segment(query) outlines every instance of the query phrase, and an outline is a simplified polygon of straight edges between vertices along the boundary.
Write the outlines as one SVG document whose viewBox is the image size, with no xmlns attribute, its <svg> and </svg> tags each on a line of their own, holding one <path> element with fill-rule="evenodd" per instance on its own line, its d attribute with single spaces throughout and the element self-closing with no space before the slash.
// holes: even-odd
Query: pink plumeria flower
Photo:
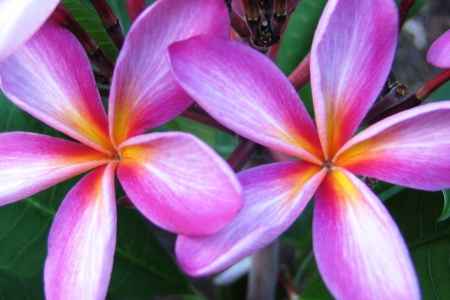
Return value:
<svg viewBox="0 0 450 300">
<path fill-rule="evenodd" d="M 427 61 L 432 65 L 441 68 L 450 68 L 450 30 L 448 30 L 437 39 L 431 46 L 427 54 Z"/>
<path fill-rule="evenodd" d="M 108 118 L 105 112 L 84 50 L 72 34 L 50 20 L 23 46 L 0 64 L 0 85 L 6 96 L 18 106 L 32 115 L 76 140 L 80 143 L 32 133 L 12 132 L 0 134 L 0 204 L 4 205 L 22 199 L 69 178 L 94 168 L 67 195 L 57 213 L 50 231 L 44 276 L 46 299 L 100 299 L 105 298 L 111 273 L 116 239 L 116 206 L 114 190 L 114 176 L 115 172 L 125 192 L 140 212 L 154 223 L 170 231 L 189 236 L 209 235 L 223 228 L 234 216 L 241 206 L 241 187 L 232 170 L 211 148 L 190 134 L 173 132 L 141 134 L 145 131 L 165 123 L 187 108 L 193 101 L 174 80 L 164 53 L 170 43 L 198 34 L 228 36 L 229 30 L 226 7 L 222 0 L 192 0 L 187 2 L 175 0 L 160 0 L 140 15 L 129 32 L 117 62 L 110 93 Z"/>
<path fill-rule="evenodd" d="M 14 52 L 18 47 L 24 43 L 36 32 L 37 32 L 54 10 L 59 2 L 59 0 L 0 0 L 0 61 L 3 60 Z"/>
<path fill-rule="evenodd" d="M 179 236 L 176 246 L 177 257 L 184 270 L 195 277 L 220 271 L 272 242 L 295 221 L 310 200 L 315 195 L 313 230 L 314 250 L 319 270 L 329 290 L 338 299 L 420 299 L 419 286 L 407 248 L 397 226 L 380 200 L 355 174 L 367 176 L 409 187 L 427 190 L 438 190 L 450 187 L 450 102 L 428 104 L 403 112 L 379 122 L 352 137 L 382 88 L 390 70 L 396 45 L 398 24 L 396 6 L 392 0 L 329 0 L 326 6 L 315 34 L 311 51 L 311 81 L 316 120 L 314 124 L 291 84 L 276 66 L 263 55 L 238 43 L 210 37 L 197 37 L 169 46 L 172 69 L 185 90 L 207 111 L 225 125 L 248 139 L 301 159 L 296 161 L 260 166 L 240 173 L 239 178 L 244 189 L 244 205 L 235 219 L 222 230 L 213 236 L 196 238 Z"/>
</svg>

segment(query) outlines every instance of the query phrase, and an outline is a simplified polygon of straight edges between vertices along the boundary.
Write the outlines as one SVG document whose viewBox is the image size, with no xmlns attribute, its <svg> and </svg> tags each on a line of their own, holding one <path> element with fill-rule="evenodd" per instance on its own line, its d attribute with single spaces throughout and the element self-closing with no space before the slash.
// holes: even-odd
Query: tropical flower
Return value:
<svg viewBox="0 0 450 300">
<path fill-rule="evenodd" d="M 214 273 L 227 267 L 269 244 L 292 224 L 315 193 L 313 229 L 313 246 L 319 270 L 329 290 L 337 299 L 420 299 L 419 286 L 407 248 L 395 223 L 382 203 L 365 183 L 354 174 L 362 175 L 409 187 L 427 190 L 438 190 L 450 187 L 450 138 L 450 102 L 427 104 L 398 114 L 383 120 L 352 137 L 367 112 L 377 97 L 390 71 L 396 44 L 398 26 L 396 5 L 390 0 L 329 0 L 316 30 L 311 51 L 311 82 L 316 125 L 312 121 L 293 87 L 277 67 L 263 55 L 236 42 L 210 37 L 197 37 L 171 45 L 169 51 L 173 72 L 185 90 L 212 116 L 239 134 L 256 142 L 300 159 L 293 161 L 260 166 L 240 173 L 239 178 L 244 189 L 244 205 L 236 217 L 221 231 L 211 236 L 198 238 L 179 236 L 176 245 L 176 254 L 183 269 L 191 275 L 198 276 Z"/>
<path fill-rule="evenodd" d="M 10 55 L 15 50 L 29 39 L 38 30 L 51 14 L 59 2 L 59 0 L 48 0 L 44 1 L 36 0 L 2 0 L 0 3 L 0 61 L 1 61 Z"/>
<path fill-rule="evenodd" d="M 450 68 L 450 30 L 448 30 L 437 39 L 431 46 L 427 54 L 427 61 L 431 64 L 437 67 L 444 68 Z"/>
<path fill-rule="evenodd" d="M 1 89 L 12 102 L 32 115 L 81 143 L 33 133 L 11 132 L 0 134 L 0 204 L 4 205 L 27 197 L 66 179 L 94 168 L 67 195 L 57 213 L 50 231 L 44 275 L 46 298 L 52 299 L 98 299 L 105 298 L 111 273 L 116 237 L 116 214 L 114 184 L 115 171 L 124 191 L 140 212 L 154 223 L 168 230 L 190 236 L 199 236 L 215 233 L 227 224 L 241 207 L 241 188 L 232 170 L 213 150 L 192 135 L 174 132 L 141 134 L 147 130 L 163 124 L 187 108 L 193 101 L 181 88 L 172 76 L 164 53 L 170 43 L 199 34 L 208 34 L 226 37 L 230 34 L 226 8 L 222 0 L 193 0 L 185 3 L 174 0 L 160 0 L 140 15 L 130 31 L 118 59 L 111 87 L 108 118 L 105 112 L 86 56 L 81 46 L 72 34 L 50 20 L 23 46 L 0 64 Z"/>
</svg>

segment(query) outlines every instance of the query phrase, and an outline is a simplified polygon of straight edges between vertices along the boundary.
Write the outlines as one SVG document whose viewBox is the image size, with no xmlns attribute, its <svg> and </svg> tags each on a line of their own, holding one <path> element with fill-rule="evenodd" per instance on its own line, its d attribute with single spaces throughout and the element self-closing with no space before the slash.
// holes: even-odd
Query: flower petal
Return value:
<svg viewBox="0 0 450 300">
<path fill-rule="evenodd" d="M 81 294 L 83 299 L 105 299 L 111 274 L 116 240 L 116 209 L 114 187 L 114 171 L 116 163 L 111 163 L 107 166 L 100 167 L 89 173 L 72 189 L 66 197 L 56 215 L 50 231 L 48 243 L 48 253 L 45 265 L 44 276 L 46 299 L 80 299 Z"/>
<path fill-rule="evenodd" d="M 100 165 L 108 163 L 110 160 L 107 155 L 82 144 L 37 134 L 17 132 L 0 134 L 0 205 L 4 205 L 24 198 L 43 190 L 55 184 L 82 173 Z"/>
<path fill-rule="evenodd" d="M 19 107 L 47 124 L 68 135 L 92 147 L 104 152 L 114 151 L 109 139 L 107 118 L 96 87 L 91 68 L 85 53 L 78 41 L 68 30 L 62 28 L 50 18 L 32 38 L 11 56 L 0 64 L 0 86 L 7 97 Z"/>
<path fill-rule="evenodd" d="M 268 58 L 254 50 L 240 43 L 214 37 L 196 37 L 189 40 L 173 44 L 169 47 L 169 51 L 173 72 L 185 90 L 209 113 L 221 123 L 249 139 L 282 152 L 313 162 L 320 163 L 322 155 L 316 129 L 304 106 L 293 87 L 281 71 Z"/>
<path fill-rule="evenodd" d="M 394 55 L 398 32 L 398 12 L 393 0 L 331 0 L 327 3 L 316 30 L 311 51 L 311 81 L 317 126 L 323 149 L 326 154 L 326 158 L 332 158 L 337 151 L 353 134 L 370 107 L 380 93 L 389 73 Z"/>
<path fill-rule="evenodd" d="M 354 173 L 376 178 L 396 184 L 427 190 L 439 190 L 450 187 L 450 139 L 450 101 L 425 105 L 402 112 L 381 121 L 363 131 L 349 141 L 341 150 L 337 156 L 335 164 Z"/>
<path fill-rule="evenodd" d="M 328 173 L 316 194 L 313 225 L 313 241 L 314 251 L 319 270 L 328 288 L 336 299 L 402 299 L 407 300 L 420 299 L 419 285 L 415 273 L 407 248 L 395 223 L 381 202 L 364 183 L 347 171 L 340 169 Z"/>
<path fill-rule="evenodd" d="M 450 30 L 448 30 L 435 41 L 431 46 L 427 54 L 427 61 L 432 65 L 441 68 L 450 68 Z"/>
<path fill-rule="evenodd" d="M 15 50 L 29 39 L 42 25 L 51 14 L 59 2 L 59 0 L 48 0 L 44 1 L 38 0 L 2 0 L 0 3 L 0 61 L 1 61 L 10 55 Z"/>
<path fill-rule="evenodd" d="M 193 237 L 179 236 L 176 243 L 176 252 L 178 260 L 184 270 L 192 276 L 202 276 L 218 272 L 228 267 L 272 242 L 293 223 L 300 214 L 315 192 L 326 172 L 323 168 L 304 161 L 273 164 L 262 166 L 245 171 L 238 175 L 244 189 L 244 205 L 237 215 L 226 227 L 216 234 L 205 237 Z"/>
<path fill-rule="evenodd" d="M 215 233 L 225 226 L 236 214 L 242 205 L 241 196 L 241 187 L 231 168 L 208 146 L 192 135 L 183 133 L 153 133 L 129 139 L 120 146 L 119 150 L 121 154 L 122 160 L 117 169 L 117 175 L 124 189 L 132 202 L 151 221 L 168 230 L 178 233 L 189 235 L 205 235 Z"/>
<path fill-rule="evenodd" d="M 160 0 L 144 11 L 134 23 L 126 38 L 125 42 L 118 59 L 112 84 L 109 111 L 110 133 L 117 146 L 123 141 L 144 131 L 160 125 L 175 117 L 187 108 L 193 101 L 181 88 L 174 79 L 165 56 L 166 47 L 173 42 L 185 39 L 195 35 L 215 35 L 229 37 L 229 21 L 228 12 L 223 0 L 192 0 L 188 1 L 170 0 Z"/>
</svg>

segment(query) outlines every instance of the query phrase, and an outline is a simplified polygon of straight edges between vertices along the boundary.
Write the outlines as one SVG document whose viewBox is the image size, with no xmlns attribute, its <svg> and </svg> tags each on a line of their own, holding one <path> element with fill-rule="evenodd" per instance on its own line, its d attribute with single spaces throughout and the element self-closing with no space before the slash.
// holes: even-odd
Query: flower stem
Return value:
<svg viewBox="0 0 450 300">
<path fill-rule="evenodd" d="M 126 0 L 126 5 L 128 13 L 131 23 L 133 23 L 142 11 L 145 9 L 146 5 L 145 0 Z"/>
<path fill-rule="evenodd" d="M 287 0 L 287 6 L 289 14 L 293 12 L 297 7 L 301 0 Z"/>
<path fill-rule="evenodd" d="M 250 31 L 244 18 L 237 13 L 233 8 L 231 8 L 230 17 L 230 23 L 233 30 L 238 34 L 240 38 L 245 38 L 250 36 Z"/>
<path fill-rule="evenodd" d="M 121 25 L 119 20 L 109 5 L 105 0 L 90 0 L 97 12 L 107 33 L 119 51 L 122 47 L 124 42 L 124 36 Z"/>
<path fill-rule="evenodd" d="M 280 273 L 278 276 L 278 280 L 283 287 L 285 291 L 288 296 L 288 299 L 293 300 L 298 300 L 299 298 L 292 283 L 288 280 Z"/>
<path fill-rule="evenodd" d="M 401 0 L 399 7 L 399 30 L 401 29 L 405 21 L 410 10 L 414 4 L 415 2 L 415 0 Z"/>
<path fill-rule="evenodd" d="M 91 61 L 106 77 L 111 78 L 113 74 L 114 67 L 114 63 L 106 57 L 106 56 L 102 48 L 98 47 L 97 47 L 96 51 L 92 52 L 93 53 L 88 53 L 88 56 Z"/>
<path fill-rule="evenodd" d="M 433 78 L 427 82 L 414 94 L 409 96 L 400 102 L 394 103 L 389 107 L 383 111 L 379 113 L 371 119 L 367 119 L 367 124 L 372 124 L 397 113 L 417 106 L 423 103 L 425 99 L 433 93 L 437 89 L 442 85 L 450 80 L 450 69 L 447 69 Z"/>
<path fill-rule="evenodd" d="M 239 172 L 253 155 L 256 151 L 258 145 L 255 143 L 247 139 L 243 138 L 242 137 L 238 145 L 228 158 L 227 161 L 228 163 L 235 172 Z"/>
<path fill-rule="evenodd" d="M 249 276 L 249 281 L 247 289 L 247 300 L 252 300 L 256 299 L 261 300 L 270 300 L 274 299 L 277 280 L 278 268 L 278 242 L 276 239 L 274 242 L 252 255 L 252 265 Z"/>
<path fill-rule="evenodd" d="M 427 82 L 421 87 L 419 89 L 416 93 L 417 100 L 418 99 L 422 101 L 423 101 L 435 91 L 442 85 L 448 81 L 450 80 L 450 69 L 447 69 L 436 76 Z"/>
<path fill-rule="evenodd" d="M 310 80 L 310 53 L 308 53 L 306 57 L 303 60 L 289 76 L 288 78 L 296 90 L 298 91 L 304 87 Z"/>
<path fill-rule="evenodd" d="M 389 108 L 400 101 L 404 96 L 408 94 L 409 88 L 405 85 L 395 82 L 391 87 L 386 96 L 384 96 L 381 100 L 377 101 L 369 111 L 361 124 L 372 124 L 373 120 L 377 119 L 378 116 L 382 114 Z"/>
<path fill-rule="evenodd" d="M 114 65 L 112 61 L 107 58 L 104 52 L 98 45 L 94 39 L 85 31 L 73 17 L 67 9 L 60 3 L 52 14 L 51 18 L 57 22 L 57 23 L 71 31 L 79 41 L 83 47 L 89 58 L 92 64 L 94 64 L 106 77 L 111 78 L 113 73 Z"/>
</svg>

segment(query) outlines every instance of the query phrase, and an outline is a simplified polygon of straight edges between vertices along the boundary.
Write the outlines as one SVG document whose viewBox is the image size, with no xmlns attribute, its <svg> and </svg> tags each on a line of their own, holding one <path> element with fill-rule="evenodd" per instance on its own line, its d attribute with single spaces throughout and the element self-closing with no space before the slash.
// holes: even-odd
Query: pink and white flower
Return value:
<svg viewBox="0 0 450 300">
<path fill-rule="evenodd" d="M 441 68 L 450 68 L 450 29 L 443 34 L 431 45 L 429 50 L 427 54 L 427 61 L 432 65 Z"/>
<path fill-rule="evenodd" d="M 37 32 L 51 14 L 59 2 L 59 0 L 48 0 L 44 1 L 36 0 L 0 0 L 0 61 L 1 61 L 13 53 L 17 48 L 28 40 L 33 34 Z"/>
<path fill-rule="evenodd" d="M 315 34 L 311 51 L 311 82 L 315 112 L 315 125 L 293 87 L 277 67 L 263 55 L 238 43 L 211 37 L 197 37 L 171 45 L 169 51 L 173 71 L 181 85 L 202 107 L 223 124 L 247 138 L 300 159 L 296 161 L 270 164 L 250 169 L 238 175 L 244 189 L 244 205 L 234 220 L 218 233 L 207 237 L 195 237 L 179 236 L 176 246 L 177 257 L 184 270 L 195 277 L 220 271 L 272 242 L 295 221 L 311 198 L 315 195 L 313 230 L 313 246 L 319 270 L 329 290 L 338 299 L 420 299 L 420 292 L 418 282 L 406 245 L 395 223 L 384 206 L 373 192 L 355 174 L 362 175 L 417 189 L 436 190 L 450 187 L 450 138 L 450 101 L 424 105 L 387 118 L 353 136 L 359 125 L 381 90 L 390 70 L 396 45 L 398 25 L 396 4 L 390 0 L 329 0 Z"/>
<path fill-rule="evenodd" d="M 54 128 L 79 142 L 25 132 L 0 133 L 0 205 L 4 205 L 27 197 L 64 180 L 92 169 L 67 195 L 56 215 L 50 231 L 48 253 L 45 265 L 45 291 L 47 299 L 79 299 L 80 295 L 85 299 L 103 299 L 106 295 L 111 274 L 116 238 L 116 208 L 114 186 L 115 172 L 128 197 L 144 216 L 165 229 L 188 236 L 200 236 L 212 234 L 224 227 L 235 215 L 241 206 L 241 187 L 232 170 L 211 148 L 192 135 L 178 132 L 141 134 L 145 131 L 165 123 L 185 110 L 193 101 L 179 86 L 172 75 L 164 53 L 170 43 L 201 34 L 227 37 L 229 33 L 228 14 L 223 0 L 194 0 L 186 2 L 175 0 L 160 0 L 140 15 L 128 34 L 118 59 L 111 87 L 108 117 L 103 107 L 88 60 L 81 46 L 73 35 L 50 20 L 24 45 L 0 64 L 0 86 L 6 96 L 19 107 Z"/>
</svg>

